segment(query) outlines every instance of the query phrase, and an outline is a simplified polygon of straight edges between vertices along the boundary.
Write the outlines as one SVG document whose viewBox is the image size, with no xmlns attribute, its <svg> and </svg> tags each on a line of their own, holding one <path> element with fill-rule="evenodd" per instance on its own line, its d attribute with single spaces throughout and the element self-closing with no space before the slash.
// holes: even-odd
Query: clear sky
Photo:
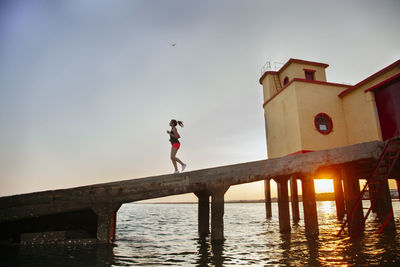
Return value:
<svg viewBox="0 0 400 267">
<path fill-rule="evenodd" d="M 188 166 L 188 171 L 267 158 L 264 124 L 262 88 L 258 81 L 265 61 L 285 63 L 290 57 L 330 64 L 327 70 L 327 81 L 353 84 L 358 82 L 400 58 L 400 0 L 322 1 L 283 1 L 231 0 L 224 1 L 120 0 L 54 0 L 40 1 L 0 0 L 0 196 L 62 188 L 172 173 L 173 169 L 169 156 L 170 146 L 166 132 L 170 119 L 184 120 L 185 128 L 178 128 L 182 138 L 182 148 L 177 154 Z M 259 199 L 263 197 L 263 183 L 232 187 L 226 195 L 226 199 Z M 169 198 L 169 200 L 194 200 L 192 194 Z"/>
</svg>

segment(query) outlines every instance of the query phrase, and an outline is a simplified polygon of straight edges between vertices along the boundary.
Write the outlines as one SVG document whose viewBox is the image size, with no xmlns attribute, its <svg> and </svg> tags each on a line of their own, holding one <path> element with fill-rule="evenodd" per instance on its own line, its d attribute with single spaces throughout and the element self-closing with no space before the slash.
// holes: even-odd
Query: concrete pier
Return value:
<svg viewBox="0 0 400 267">
<path fill-rule="evenodd" d="M 318 234 L 319 230 L 318 229 L 318 218 L 316 206 L 315 189 L 314 184 L 314 180 L 310 174 L 304 174 L 301 178 L 302 187 L 303 207 L 304 213 L 305 229 L 307 234 Z"/>
<path fill-rule="evenodd" d="M 297 181 L 296 176 L 291 176 L 290 181 L 290 190 L 291 200 L 292 218 L 293 222 L 296 223 L 300 220 L 299 212 L 298 195 Z"/>
<path fill-rule="evenodd" d="M 290 222 L 288 190 L 288 178 L 294 176 L 302 181 L 302 189 L 305 225 L 307 232 L 318 233 L 318 217 L 316 207 L 313 177 L 318 177 L 317 173 L 327 168 L 340 167 L 343 171 L 343 179 L 346 210 L 350 209 L 359 192 L 358 177 L 368 177 L 382 150 L 384 142 L 374 141 L 350 146 L 283 157 L 218 167 L 177 174 L 164 175 L 58 190 L 53 190 L 0 198 L 0 241 L 13 243 L 28 242 L 39 238 L 41 243 L 57 242 L 65 244 L 111 243 L 115 241 L 116 218 L 118 209 L 124 203 L 194 192 L 199 200 L 198 220 L 200 237 L 210 233 L 210 195 L 211 197 L 211 239 L 215 242 L 224 241 L 224 195 L 230 186 L 258 181 L 265 181 L 266 209 L 267 217 L 272 217 L 270 179 L 276 179 L 278 188 L 280 231 L 290 230 Z M 295 178 L 291 182 L 291 192 L 294 207 L 296 203 Z M 347 166 L 352 166 L 352 174 L 347 171 Z M 395 166 L 395 173 L 399 173 L 399 167 Z M 294 215 L 297 210 L 292 210 Z"/>
<path fill-rule="evenodd" d="M 281 233 L 282 232 L 287 232 L 291 230 L 290 223 L 289 203 L 288 188 L 288 181 L 289 177 L 283 177 L 276 179 L 277 186 L 278 202 L 279 227 Z"/>
<path fill-rule="evenodd" d="M 265 181 L 264 179 L 264 184 L 265 200 L 266 216 L 267 218 L 271 218 L 272 217 L 271 198 L 271 194 L 270 179 L 266 179 Z"/>
</svg>

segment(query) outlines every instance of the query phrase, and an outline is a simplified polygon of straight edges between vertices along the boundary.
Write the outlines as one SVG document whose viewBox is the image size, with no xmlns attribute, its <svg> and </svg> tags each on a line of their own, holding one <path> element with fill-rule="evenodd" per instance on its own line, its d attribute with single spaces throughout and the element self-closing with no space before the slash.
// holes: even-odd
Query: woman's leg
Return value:
<svg viewBox="0 0 400 267">
<path fill-rule="evenodd" d="M 180 163 L 181 165 L 185 165 L 184 164 L 179 158 L 175 157 L 176 162 Z"/>
<path fill-rule="evenodd" d="M 180 159 L 176 157 L 176 156 L 178 149 L 173 147 L 171 149 L 171 159 L 174 165 L 175 170 L 177 170 L 177 167 L 176 162 L 180 163 L 183 167 L 184 164 Z"/>
<path fill-rule="evenodd" d="M 176 154 L 178 149 L 177 148 L 171 147 L 171 155 L 170 157 L 172 161 L 175 171 L 178 171 L 176 162 L 176 158 L 175 156 Z"/>
</svg>

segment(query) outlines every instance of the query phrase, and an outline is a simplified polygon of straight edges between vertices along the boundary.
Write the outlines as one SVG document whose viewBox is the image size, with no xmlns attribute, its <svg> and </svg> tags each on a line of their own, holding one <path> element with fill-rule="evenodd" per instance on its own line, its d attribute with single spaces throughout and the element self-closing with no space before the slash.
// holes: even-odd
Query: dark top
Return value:
<svg viewBox="0 0 400 267">
<path fill-rule="evenodd" d="M 170 134 L 170 139 L 168 140 L 172 143 L 170 144 L 179 143 L 180 143 L 179 140 L 171 135 Z M 171 133 L 173 133 L 172 129 L 174 128 L 171 128 Z"/>
</svg>

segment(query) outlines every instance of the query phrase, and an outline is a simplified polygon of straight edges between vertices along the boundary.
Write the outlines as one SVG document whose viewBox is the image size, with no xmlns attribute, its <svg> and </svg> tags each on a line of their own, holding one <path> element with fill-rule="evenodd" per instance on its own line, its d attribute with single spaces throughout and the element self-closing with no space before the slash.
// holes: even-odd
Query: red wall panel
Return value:
<svg viewBox="0 0 400 267">
<path fill-rule="evenodd" d="M 382 133 L 383 140 L 386 140 L 392 137 L 400 135 L 400 79 L 396 79 L 396 80 L 379 88 L 375 89 L 375 97 Z"/>
</svg>

